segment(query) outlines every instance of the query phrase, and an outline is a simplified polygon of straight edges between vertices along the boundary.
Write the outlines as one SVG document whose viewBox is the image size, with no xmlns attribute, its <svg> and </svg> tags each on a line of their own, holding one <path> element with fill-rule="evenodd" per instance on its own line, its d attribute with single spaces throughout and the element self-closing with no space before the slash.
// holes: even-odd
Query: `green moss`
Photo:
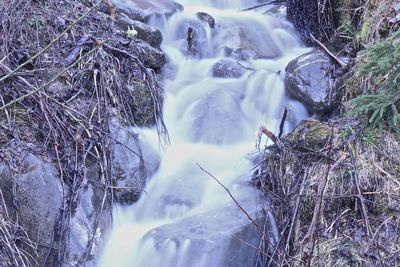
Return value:
<svg viewBox="0 0 400 267">
<path fill-rule="evenodd" d="M 310 120 L 305 120 L 300 123 L 294 131 L 290 134 L 289 139 L 291 142 L 296 143 L 308 149 L 319 150 L 325 147 L 331 136 L 333 131 L 332 127 L 330 125 L 320 122 L 316 120 Z"/>
<path fill-rule="evenodd" d="M 311 125 L 306 134 L 305 137 L 306 144 L 311 147 L 318 148 L 323 148 L 329 139 L 329 138 L 332 134 L 332 130 L 331 127 L 325 124 L 321 123 L 316 123 L 318 124 Z"/>
<path fill-rule="evenodd" d="M 370 19 L 366 19 L 362 25 L 360 33 L 360 38 L 362 42 L 362 43 L 366 43 L 368 39 L 369 35 L 370 21 Z"/>
</svg>

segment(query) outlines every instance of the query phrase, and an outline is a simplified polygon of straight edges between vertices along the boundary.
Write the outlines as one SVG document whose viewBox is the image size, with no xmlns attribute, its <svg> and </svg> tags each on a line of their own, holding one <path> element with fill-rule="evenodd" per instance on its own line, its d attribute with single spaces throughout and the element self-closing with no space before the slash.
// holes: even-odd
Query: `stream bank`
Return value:
<svg viewBox="0 0 400 267">
<path fill-rule="evenodd" d="M 133 203 L 140 197 L 148 179 L 157 169 L 160 161 L 157 149 L 153 148 L 153 140 L 147 140 L 137 134 L 136 127 L 157 126 L 161 142 L 166 142 L 168 134 L 163 123 L 162 109 L 163 91 L 156 78 L 166 61 L 164 53 L 159 49 L 163 38 L 158 30 L 144 23 L 144 17 L 131 23 L 129 15 L 117 19 L 109 11 L 111 7 L 104 1 L 92 7 L 89 1 L 2 1 L 0 5 L 0 51 L 1 55 L 0 78 L 0 136 L 1 240 L 5 245 L 0 248 L 1 266 L 93 266 L 104 234 L 111 225 L 111 207 L 116 203 Z M 170 13 L 180 9 L 171 2 Z M 157 14 L 155 9 L 146 16 Z"/>
<path fill-rule="evenodd" d="M 324 1 L 327 5 L 321 5 L 321 1 L 288 1 L 288 14 L 305 43 L 321 46 L 310 37 L 310 32 L 319 39 L 328 50 L 338 57 L 354 57 L 350 62 L 339 86 L 338 97 L 334 102 L 320 102 L 314 107 L 314 118 L 303 121 L 289 134 L 280 139 L 274 138 L 276 144 L 266 147 L 263 158 L 253 177 L 254 184 L 264 192 L 265 202 L 270 203 L 269 212 L 273 213 L 280 227 L 281 238 L 274 258 L 265 257 L 265 265 L 273 261 L 291 266 L 397 266 L 400 261 L 399 245 L 400 229 L 400 215 L 399 211 L 400 181 L 399 157 L 400 153 L 398 124 L 400 101 L 399 85 L 400 61 L 398 46 L 400 42 L 399 27 L 400 5 L 395 1 L 345 1 L 340 9 L 333 8 L 335 1 Z M 296 71 L 295 75 L 289 75 L 288 89 L 295 86 L 301 89 L 293 96 L 302 98 L 313 108 L 312 96 L 318 96 L 309 88 L 314 84 L 302 80 L 312 68 L 306 66 L 305 70 Z M 321 114 L 318 110 L 328 103 L 334 103 L 332 113 Z M 328 92 L 332 83 L 328 81 L 317 93 Z M 316 17 L 308 16 L 309 12 L 325 7 L 330 9 L 325 12 L 312 12 Z M 300 67 L 304 65 L 299 57 Z M 296 76 L 300 77 L 296 83 Z"/>
</svg>

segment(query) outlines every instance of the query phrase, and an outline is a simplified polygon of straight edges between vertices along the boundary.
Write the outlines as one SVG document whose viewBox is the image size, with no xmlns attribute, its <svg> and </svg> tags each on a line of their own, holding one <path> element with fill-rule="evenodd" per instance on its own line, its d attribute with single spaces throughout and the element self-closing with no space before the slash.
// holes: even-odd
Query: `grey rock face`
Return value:
<svg viewBox="0 0 400 267">
<path fill-rule="evenodd" d="M 212 67 L 212 73 L 213 77 L 230 78 L 236 78 L 240 77 L 246 72 L 245 68 L 240 65 L 236 60 L 230 59 L 223 59 L 219 61 Z"/>
<path fill-rule="evenodd" d="M 78 267 L 84 264 L 88 267 L 95 266 L 97 257 L 104 233 L 109 226 L 110 222 L 108 218 L 110 211 L 108 206 L 104 206 L 101 215 L 98 211 L 102 204 L 103 191 L 94 186 L 87 180 L 82 183 L 82 187 L 79 191 L 79 196 L 77 206 L 75 212 L 71 218 L 69 227 L 69 241 L 67 253 L 67 258 L 64 263 L 65 266 L 74 266 Z M 88 246 L 91 241 L 93 237 L 93 241 L 89 254 Z M 99 167 L 97 166 L 92 166 L 92 172 Z M 92 176 L 89 171 L 87 176 Z M 98 226 L 96 223 L 96 219 L 98 219 Z M 98 218 L 95 216 L 101 216 Z"/>
<path fill-rule="evenodd" d="M 18 217 L 20 225 L 26 229 L 28 234 L 31 239 L 44 247 L 52 247 L 52 241 L 54 228 L 62 206 L 63 197 L 61 185 L 58 172 L 54 165 L 43 158 L 27 152 L 21 159 L 22 172 L 12 175 L 5 163 L 0 162 L 0 185 L 1 189 L 4 194 L 7 207 L 9 208 L 9 212 L 18 210 Z M 48 249 L 39 248 L 39 261 L 44 259 Z M 12 188 L 16 190 L 12 194 Z"/>
<path fill-rule="evenodd" d="M 175 262 L 177 267 L 203 265 L 210 266 L 214 265 L 221 266 L 230 266 L 234 267 L 251 266 L 256 260 L 256 253 L 251 246 L 243 246 L 242 240 L 253 246 L 257 247 L 260 240 L 260 235 L 254 226 L 238 208 L 237 208 L 234 203 L 229 206 L 194 215 L 183 219 L 176 223 L 164 225 L 155 229 L 145 237 L 153 241 L 155 249 L 156 255 L 163 255 L 164 250 L 172 246 L 176 248 L 175 254 L 170 254 L 163 260 Z M 262 218 L 261 209 L 254 206 L 248 206 L 246 200 L 241 199 L 241 203 L 246 204 L 246 211 L 257 221 L 261 222 Z M 150 266 L 158 266 L 155 264 L 150 264 Z M 234 255 L 231 251 L 235 251 Z"/>
<path fill-rule="evenodd" d="M 291 61 L 286 68 L 285 85 L 290 95 L 297 99 L 310 108 L 313 112 L 321 114 L 329 112 L 333 107 L 339 96 L 338 87 L 338 81 L 335 67 L 328 56 L 320 50 L 313 50 Z"/>
<path fill-rule="evenodd" d="M 132 46 L 135 55 L 139 56 L 138 57 L 146 67 L 151 68 L 156 70 L 160 70 L 165 64 L 166 60 L 165 55 L 162 51 L 149 45 L 148 43 L 144 42 L 136 42 L 134 46 Z"/>
<path fill-rule="evenodd" d="M 132 131 L 132 129 L 125 127 L 112 125 L 112 137 L 119 142 L 114 145 L 113 152 L 113 166 L 112 164 L 113 173 L 116 175 L 115 184 L 116 189 L 114 191 L 116 201 L 122 204 L 131 204 L 138 200 L 144 188 L 149 177 L 150 177 L 155 173 L 159 166 L 160 162 L 160 157 L 150 145 L 137 134 Z"/>
</svg>

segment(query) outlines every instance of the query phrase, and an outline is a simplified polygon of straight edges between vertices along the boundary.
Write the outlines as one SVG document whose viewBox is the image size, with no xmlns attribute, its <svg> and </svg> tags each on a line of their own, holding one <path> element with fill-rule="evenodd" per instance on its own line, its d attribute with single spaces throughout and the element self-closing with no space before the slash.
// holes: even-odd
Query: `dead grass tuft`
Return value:
<svg viewBox="0 0 400 267">
<path fill-rule="evenodd" d="M 264 193 L 266 200 L 270 203 L 281 234 L 279 244 L 276 244 L 282 255 L 286 255 L 286 259 L 275 257 L 278 262 L 289 261 L 292 266 L 315 266 L 319 265 L 332 266 L 397 266 L 400 261 L 400 208 L 400 143 L 392 133 L 386 133 L 372 137 L 366 137 L 349 126 L 351 122 L 339 122 L 331 127 L 331 136 L 322 147 L 312 147 L 306 142 L 299 142 L 304 136 L 305 129 L 297 130 L 283 140 L 282 150 L 273 149 L 266 152 L 265 159 L 254 180 Z M 299 128 L 311 126 L 303 123 Z M 294 136 L 296 132 L 301 134 Z"/>
</svg>

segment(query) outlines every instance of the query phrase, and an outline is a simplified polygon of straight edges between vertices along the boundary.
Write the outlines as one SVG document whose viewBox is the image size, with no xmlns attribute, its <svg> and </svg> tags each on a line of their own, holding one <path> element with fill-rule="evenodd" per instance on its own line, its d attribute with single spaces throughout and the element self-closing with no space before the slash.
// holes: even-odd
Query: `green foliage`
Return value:
<svg viewBox="0 0 400 267">
<path fill-rule="evenodd" d="M 28 23 L 30 27 L 35 29 L 40 30 L 44 29 L 46 26 L 46 22 L 43 18 L 37 17 L 33 17 Z"/>
<path fill-rule="evenodd" d="M 356 30 L 352 24 L 348 21 L 345 22 L 339 26 L 337 30 L 339 34 L 339 36 L 343 38 L 352 40 L 352 39 L 356 38 L 356 34 L 357 34 Z"/>
<path fill-rule="evenodd" d="M 126 37 L 129 38 L 134 38 L 132 37 L 136 36 L 137 32 L 133 27 L 129 26 L 128 27 L 128 28 L 125 33 Z"/>
<path fill-rule="evenodd" d="M 366 145 L 377 148 L 376 144 L 377 142 L 378 135 L 378 131 L 375 129 L 371 129 L 373 130 L 363 132 L 362 137 L 362 142 Z"/>
<path fill-rule="evenodd" d="M 350 101 L 350 105 L 353 109 L 354 116 L 362 116 L 366 117 L 367 124 L 372 128 L 376 128 L 387 127 L 391 130 L 399 132 L 400 114 L 400 58 L 400 30 L 385 40 L 370 47 L 360 53 L 361 60 L 358 67 L 357 78 L 362 78 L 368 80 L 367 88 L 364 88 L 365 94 L 358 97 Z"/>
</svg>

